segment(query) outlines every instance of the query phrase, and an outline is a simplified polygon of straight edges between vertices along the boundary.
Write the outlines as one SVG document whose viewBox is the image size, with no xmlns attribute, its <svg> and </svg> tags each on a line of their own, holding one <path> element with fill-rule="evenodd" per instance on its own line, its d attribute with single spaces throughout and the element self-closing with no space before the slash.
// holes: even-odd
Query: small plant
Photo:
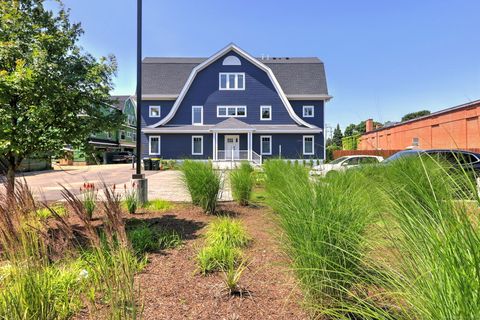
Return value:
<svg viewBox="0 0 480 320">
<path fill-rule="evenodd" d="M 92 183 L 84 183 L 83 188 L 81 186 L 80 191 L 82 194 L 82 201 L 86 212 L 89 219 L 92 219 L 92 217 L 96 207 L 97 196 L 98 192 L 96 189 L 95 185 Z"/>
<path fill-rule="evenodd" d="M 299 164 L 298 160 L 297 158 L 294 162 L 294 166 L 298 166 Z"/>
<path fill-rule="evenodd" d="M 320 160 L 318 158 L 316 161 L 316 165 L 320 165 Z"/>
<path fill-rule="evenodd" d="M 142 223 L 127 231 L 127 236 L 135 253 L 139 256 L 141 256 L 149 252 L 154 252 L 159 250 L 178 247 L 182 242 L 181 236 L 174 230 L 160 229 L 153 226 L 150 226 L 146 223 Z"/>
<path fill-rule="evenodd" d="M 312 159 L 310 159 L 309 164 L 310 167 L 313 167 L 314 165 L 314 160 Z"/>
<path fill-rule="evenodd" d="M 138 206 L 138 197 L 136 188 L 136 184 L 137 183 L 133 182 L 131 188 L 132 189 L 127 189 L 127 187 L 125 183 L 124 186 L 124 198 L 125 204 L 130 215 L 131 214 L 135 214 Z"/>
<path fill-rule="evenodd" d="M 192 199 L 192 203 L 195 205 L 200 205 L 206 213 L 213 214 L 215 213 L 221 185 L 220 175 L 213 169 L 211 162 L 203 162 L 199 161 L 185 160 L 182 166 L 183 179 Z"/>
<path fill-rule="evenodd" d="M 233 197 L 240 205 L 244 206 L 248 205 L 251 195 L 254 183 L 253 169 L 251 165 L 247 162 L 242 162 L 239 168 L 237 168 L 230 173 L 230 180 L 232 191 Z"/>
<path fill-rule="evenodd" d="M 224 283 L 229 295 L 242 295 L 243 291 L 239 284 L 239 283 L 244 271 L 248 268 L 247 259 L 242 257 L 238 263 L 233 263 L 236 261 L 229 260 L 226 268 L 223 272 L 224 279 Z"/>
<path fill-rule="evenodd" d="M 213 245 L 207 246 L 201 249 L 197 255 L 197 259 L 200 273 L 205 274 L 218 270 L 226 270 L 228 265 L 232 264 L 236 265 L 241 258 L 242 254 L 238 248 L 231 247 L 224 244 Z"/>
<path fill-rule="evenodd" d="M 52 217 L 52 213 L 51 210 L 53 210 L 59 215 L 63 217 L 64 216 L 68 213 L 67 212 L 65 208 L 62 204 L 55 204 L 48 208 L 46 207 L 38 209 L 36 212 L 36 215 L 41 218 L 44 219 L 46 219 Z"/>
<path fill-rule="evenodd" d="M 227 217 L 221 217 L 214 220 L 208 225 L 206 235 L 206 244 L 211 246 L 220 245 L 224 245 L 230 247 L 234 247 L 239 248 L 247 246 L 251 240 L 246 231 L 242 223 L 238 220 Z"/>
</svg>

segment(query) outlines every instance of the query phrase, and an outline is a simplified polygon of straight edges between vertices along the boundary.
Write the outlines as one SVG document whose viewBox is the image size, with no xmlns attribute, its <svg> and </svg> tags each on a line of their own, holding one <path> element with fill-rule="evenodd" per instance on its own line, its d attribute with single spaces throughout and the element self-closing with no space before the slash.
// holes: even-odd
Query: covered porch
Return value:
<svg viewBox="0 0 480 320">
<path fill-rule="evenodd" d="M 229 118 L 210 129 L 213 135 L 213 161 L 248 161 L 260 165 L 262 162 L 262 156 L 253 150 L 253 133 L 255 129 L 247 124 L 234 118 Z"/>
</svg>

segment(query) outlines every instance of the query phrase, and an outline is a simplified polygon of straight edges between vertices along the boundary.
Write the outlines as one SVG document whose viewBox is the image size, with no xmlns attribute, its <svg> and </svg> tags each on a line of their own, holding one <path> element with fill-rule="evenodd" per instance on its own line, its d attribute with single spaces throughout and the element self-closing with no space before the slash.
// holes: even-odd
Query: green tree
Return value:
<svg viewBox="0 0 480 320">
<path fill-rule="evenodd" d="M 13 189 L 15 178 L 15 172 L 22 160 L 34 154 L 61 150 L 65 144 L 81 146 L 92 132 L 110 130 L 120 124 L 123 116 L 118 113 L 104 113 L 99 106 L 110 103 L 109 93 L 112 88 L 112 78 L 116 71 L 116 62 L 114 56 L 104 57 L 98 60 L 81 49 L 77 43 L 83 31 L 80 25 L 69 23 L 69 13 L 60 0 L 56 1 L 58 8 L 55 13 L 44 8 L 42 0 L 1 0 L 0 6 L 0 157 L 3 157 L 7 167 L 7 181 Z"/>
<path fill-rule="evenodd" d="M 356 133 L 357 133 L 357 128 L 356 130 L 357 126 L 354 124 L 350 124 L 345 128 L 344 135 L 346 137 L 351 136 Z"/>
<path fill-rule="evenodd" d="M 342 147 L 342 141 L 343 135 L 341 130 L 339 124 L 336 125 L 338 126 L 334 129 L 333 134 L 332 140 L 332 144 L 340 148 Z"/>
<path fill-rule="evenodd" d="M 428 110 L 422 110 L 420 111 L 409 113 L 403 116 L 401 120 L 402 122 L 405 121 L 411 120 L 416 118 L 431 114 L 432 113 Z"/>
</svg>

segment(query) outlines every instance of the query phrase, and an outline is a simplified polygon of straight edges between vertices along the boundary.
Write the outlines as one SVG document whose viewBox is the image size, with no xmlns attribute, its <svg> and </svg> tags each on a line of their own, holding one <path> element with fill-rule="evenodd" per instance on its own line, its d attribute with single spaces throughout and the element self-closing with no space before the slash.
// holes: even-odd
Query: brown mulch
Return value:
<svg viewBox="0 0 480 320">
<path fill-rule="evenodd" d="M 276 231 L 271 214 L 267 208 L 251 207 L 241 207 L 233 203 L 221 204 L 220 210 L 228 213 L 242 220 L 253 240 L 251 246 L 244 250 L 250 262 L 249 267 L 243 274 L 240 284 L 246 294 L 242 296 L 229 296 L 225 290 L 222 273 L 215 273 L 205 276 L 197 273 L 195 257 L 203 242 L 202 235 L 208 222 L 215 218 L 204 214 L 200 209 L 187 205 L 180 206 L 175 209 L 163 214 L 150 213 L 136 216 L 149 222 L 174 228 L 183 234 L 184 243 L 181 247 L 149 255 L 150 262 L 137 277 L 144 307 L 143 319 L 293 319 L 304 319 L 308 318 L 300 306 L 302 299 L 292 274 L 288 270 L 286 260 L 280 251 L 275 238 Z"/>
</svg>

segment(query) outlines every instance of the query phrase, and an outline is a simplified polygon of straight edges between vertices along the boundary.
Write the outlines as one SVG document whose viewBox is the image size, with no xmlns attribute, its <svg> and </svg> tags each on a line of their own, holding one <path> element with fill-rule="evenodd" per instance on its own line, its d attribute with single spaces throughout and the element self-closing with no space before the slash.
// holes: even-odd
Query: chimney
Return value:
<svg viewBox="0 0 480 320">
<path fill-rule="evenodd" d="M 366 122 L 366 131 L 367 133 L 371 131 L 373 131 L 374 127 L 373 119 L 367 119 Z"/>
</svg>

